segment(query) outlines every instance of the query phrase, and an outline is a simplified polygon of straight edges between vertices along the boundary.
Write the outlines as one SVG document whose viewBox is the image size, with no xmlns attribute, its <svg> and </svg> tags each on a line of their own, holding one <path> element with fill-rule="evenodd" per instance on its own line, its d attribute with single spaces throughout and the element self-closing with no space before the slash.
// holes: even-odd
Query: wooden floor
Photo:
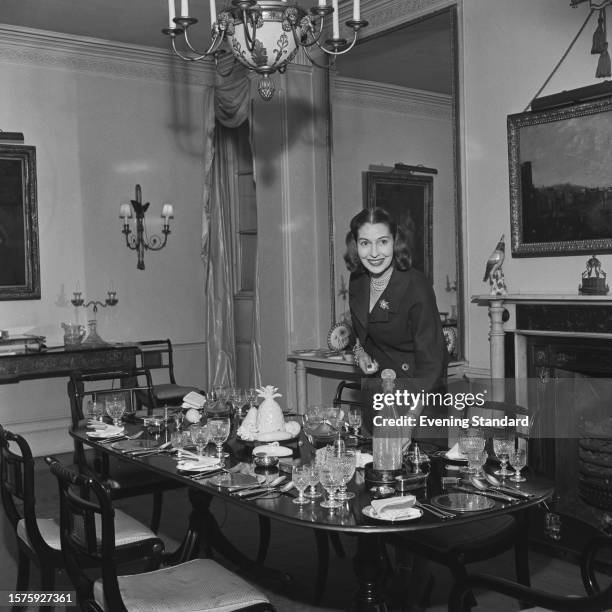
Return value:
<svg viewBox="0 0 612 612">
<path fill-rule="evenodd" d="M 320 606 L 311 605 L 316 571 L 316 551 L 314 537 L 310 529 L 273 523 L 271 545 L 266 564 L 292 574 L 292 581 L 286 588 L 272 582 L 258 585 L 267 594 L 279 612 L 298 612 L 312 610 L 328 611 L 345 609 L 355 586 L 351 560 L 355 543 L 354 538 L 342 537 L 347 556 L 339 559 L 332 550 L 327 591 Z M 583 594 L 578 567 L 534 552 L 531 556 L 533 585 L 556 593 Z M 255 514 L 228 506 L 216 499 L 212 505 L 218 521 L 233 542 L 248 554 L 254 554 L 258 543 L 258 522 Z M 190 507 L 185 490 L 166 493 L 160 534 L 168 540 L 169 549 L 183 533 Z M 2 514 L 2 527 L 0 537 L 0 590 L 14 590 L 16 573 L 14 533 Z M 39 516 L 58 516 L 56 484 L 42 460 L 37 471 L 37 502 Z M 439 612 L 446 611 L 451 582 L 447 569 L 432 565 L 435 585 L 429 610 Z M 475 610 L 493 612 L 504 612 L 519 609 L 517 602 L 492 593 L 476 593 L 479 605 Z M 473 568 L 513 579 L 513 558 L 508 554 Z M 150 515 L 150 498 L 143 497 L 120 502 L 119 506 L 147 523 Z M 38 575 L 33 571 L 31 588 L 37 587 Z M 397 605 L 393 610 L 412 610 L 404 605 Z M 59 586 L 68 586 L 65 577 L 61 577 Z"/>
</svg>

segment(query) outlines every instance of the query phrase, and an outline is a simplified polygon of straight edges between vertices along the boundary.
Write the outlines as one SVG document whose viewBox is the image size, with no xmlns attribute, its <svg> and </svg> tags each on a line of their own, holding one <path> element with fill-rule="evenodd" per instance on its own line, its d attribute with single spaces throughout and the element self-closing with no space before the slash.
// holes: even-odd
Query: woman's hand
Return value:
<svg viewBox="0 0 612 612">
<path fill-rule="evenodd" d="M 378 364 L 375 359 L 374 361 L 364 350 L 360 352 L 358 359 L 358 365 L 362 371 L 366 374 L 373 374 L 377 372 L 379 368 Z"/>
</svg>

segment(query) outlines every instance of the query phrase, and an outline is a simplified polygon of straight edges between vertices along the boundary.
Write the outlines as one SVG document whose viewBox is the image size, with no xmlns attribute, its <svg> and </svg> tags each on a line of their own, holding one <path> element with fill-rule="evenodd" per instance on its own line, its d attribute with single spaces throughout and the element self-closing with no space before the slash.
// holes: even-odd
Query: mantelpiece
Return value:
<svg viewBox="0 0 612 612">
<path fill-rule="evenodd" d="M 563 307 L 567 310 L 570 325 L 558 329 L 544 328 L 540 326 L 517 326 L 515 353 L 517 357 L 517 369 L 519 373 L 524 371 L 521 356 L 525 353 L 520 345 L 524 342 L 526 335 L 557 335 L 612 339 L 612 295 L 598 296 L 591 296 L 575 294 L 518 294 L 499 295 L 473 295 L 470 301 L 482 305 L 488 305 L 490 318 L 490 350 L 491 378 L 504 379 L 505 372 L 503 313 L 506 304 Z M 585 307 L 605 313 L 606 316 L 592 317 L 592 321 L 584 320 L 578 322 L 572 327 L 572 319 L 576 320 L 576 313 L 584 312 Z"/>
</svg>

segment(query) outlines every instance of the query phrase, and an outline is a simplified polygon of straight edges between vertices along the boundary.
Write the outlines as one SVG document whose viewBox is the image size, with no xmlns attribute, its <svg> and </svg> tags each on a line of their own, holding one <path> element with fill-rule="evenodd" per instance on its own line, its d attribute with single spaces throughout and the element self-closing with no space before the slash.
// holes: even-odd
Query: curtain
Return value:
<svg viewBox="0 0 612 612">
<path fill-rule="evenodd" d="M 204 183 L 202 227 L 202 257 L 206 272 L 205 279 L 205 301 L 207 340 L 207 379 L 209 387 L 217 385 L 235 385 L 236 371 L 232 270 L 230 199 L 232 181 L 230 157 L 233 153 L 226 139 L 219 137 L 219 130 L 215 130 L 215 120 L 227 127 L 237 127 L 250 117 L 250 82 L 245 68 L 235 68 L 231 77 L 217 78 L 214 89 L 208 89 L 204 100 L 206 151 L 204 163 Z M 259 336 L 257 283 L 256 281 L 253 312 L 254 316 L 252 345 L 253 349 L 254 380 L 259 384 Z"/>
</svg>

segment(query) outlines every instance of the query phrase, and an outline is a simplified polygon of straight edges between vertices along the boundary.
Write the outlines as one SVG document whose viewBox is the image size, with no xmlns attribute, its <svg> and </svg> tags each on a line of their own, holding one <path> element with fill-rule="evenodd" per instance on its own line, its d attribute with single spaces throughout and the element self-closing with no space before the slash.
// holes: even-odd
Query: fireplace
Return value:
<svg viewBox="0 0 612 612">
<path fill-rule="evenodd" d="M 580 550 L 589 534 L 581 531 L 583 524 L 600 529 L 612 524 L 612 386 L 606 391 L 608 384 L 612 385 L 612 298 L 607 296 L 519 295 L 505 296 L 478 296 L 473 300 L 488 305 L 490 312 L 491 370 L 493 378 L 516 379 L 516 403 L 529 407 L 530 412 L 546 395 L 552 409 L 547 418 L 552 419 L 570 429 L 575 425 L 576 435 L 531 437 L 529 444 L 529 467 L 556 481 L 557 500 L 550 506 L 562 515 L 566 527 L 561 550 L 570 554 Z M 579 401 L 572 405 L 574 423 L 566 413 L 568 396 L 563 389 L 580 385 L 597 389 L 601 396 L 593 395 L 583 407 Z M 543 533 L 544 509 L 532 521 L 534 539 L 550 547 L 553 543 Z M 508 303 L 515 304 L 515 316 L 510 318 L 504 330 L 502 316 Z"/>
</svg>

